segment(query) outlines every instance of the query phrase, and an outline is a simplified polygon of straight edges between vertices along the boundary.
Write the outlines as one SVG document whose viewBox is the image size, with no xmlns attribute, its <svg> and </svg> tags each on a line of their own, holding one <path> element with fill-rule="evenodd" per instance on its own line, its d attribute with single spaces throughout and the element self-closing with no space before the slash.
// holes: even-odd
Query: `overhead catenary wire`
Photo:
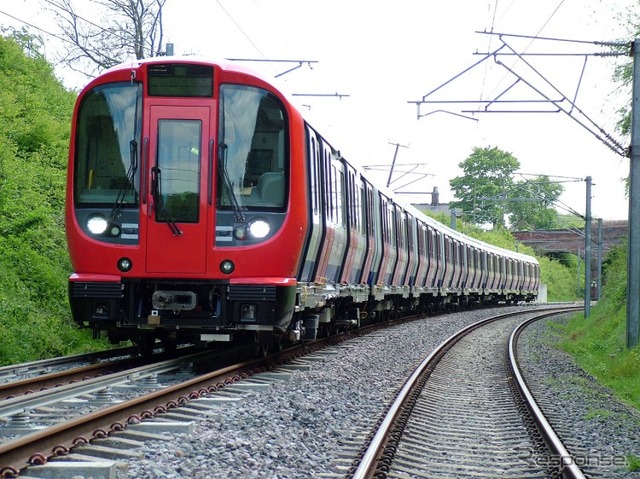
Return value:
<svg viewBox="0 0 640 479">
<path fill-rule="evenodd" d="M 40 27 L 15 16 L 0 9 L 0 13 L 19 22 L 27 26 L 35 29 L 38 31 L 55 38 L 64 42 L 71 43 L 71 41 L 63 37 L 53 33 Z"/>
</svg>

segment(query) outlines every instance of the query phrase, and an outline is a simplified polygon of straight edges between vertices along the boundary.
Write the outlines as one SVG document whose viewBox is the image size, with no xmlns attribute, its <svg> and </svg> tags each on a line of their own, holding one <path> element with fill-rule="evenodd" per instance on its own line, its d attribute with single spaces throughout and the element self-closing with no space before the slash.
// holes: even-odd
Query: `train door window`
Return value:
<svg viewBox="0 0 640 479">
<path fill-rule="evenodd" d="M 322 170 L 325 175 L 323 185 L 324 183 L 324 215 L 331 223 L 336 222 L 333 216 L 334 210 L 334 199 L 332 191 L 333 181 L 332 179 L 334 175 L 330 163 L 328 150 L 324 144 L 322 150 Z"/>
<path fill-rule="evenodd" d="M 364 187 L 362 181 L 357 181 L 355 189 L 356 206 L 357 224 L 357 231 L 361 234 L 365 234 L 364 227 L 364 210 L 365 200 L 364 196 L 365 194 Z"/>
<path fill-rule="evenodd" d="M 200 153 L 202 122 L 198 120 L 187 120 L 183 119 L 171 120 L 162 119 L 158 123 L 157 167 L 159 172 L 157 190 L 162 199 L 162 203 L 156 202 L 156 217 L 159 222 L 172 221 L 186 223 L 196 223 L 199 217 L 200 173 L 200 166 L 201 162 Z"/>
<path fill-rule="evenodd" d="M 475 283 L 477 270 L 477 255 L 476 257 L 477 252 L 475 247 L 469 247 L 468 254 L 468 258 L 469 280 L 469 287 L 473 287 Z"/>
<path fill-rule="evenodd" d="M 514 269 L 513 260 L 508 258 L 507 263 L 507 277 L 509 285 L 510 288 L 512 285 L 511 283 L 513 279 L 513 275 Z"/>
<path fill-rule="evenodd" d="M 367 236 L 371 237 L 373 230 L 373 220 L 372 216 L 374 211 L 373 197 L 373 193 L 369 185 L 364 185 L 365 200 L 363 206 L 365 208 L 366 212 L 363 211 L 363 219 L 366 226 L 366 230 Z"/>
<path fill-rule="evenodd" d="M 370 220 L 368 215 L 368 211 L 371 211 L 372 206 L 370 202 L 370 194 L 368 186 L 364 182 L 360 181 L 360 188 L 362 192 L 361 214 L 362 226 L 363 233 L 369 236 L 370 226 L 369 227 Z"/>
<path fill-rule="evenodd" d="M 318 167 L 319 147 L 315 136 L 311 136 L 309 144 L 309 164 L 310 186 L 311 205 L 313 214 L 317 216 L 319 212 L 319 201 L 318 197 L 319 191 L 318 186 L 319 182 Z"/>
<path fill-rule="evenodd" d="M 348 168 L 346 178 L 347 178 L 346 189 L 346 197 L 348 198 L 346 211 L 347 215 L 347 222 L 350 228 L 355 228 L 356 221 L 355 214 L 355 198 L 354 191 L 353 172 Z"/>
<path fill-rule="evenodd" d="M 495 285 L 496 278 L 495 269 L 495 261 L 494 254 L 492 253 L 488 253 L 487 255 L 488 269 L 489 273 L 488 274 L 488 283 L 487 283 L 492 289 Z"/>
<path fill-rule="evenodd" d="M 404 213 L 400 209 L 396 207 L 395 211 L 396 219 L 396 226 L 397 234 L 398 248 L 404 250 L 406 245 L 406 221 Z"/>
<path fill-rule="evenodd" d="M 78 109 L 77 131 L 75 144 L 74 179 L 77 205 L 103 206 L 112 205 L 116 207 L 138 205 L 140 141 L 142 85 L 137 83 L 125 82 L 99 86 L 84 97 Z"/>
<path fill-rule="evenodd" d="M 388 206 L 386 198 L 381 198 L 381 212 L 383 236 L 383 242 L 387 244 L 390 242 L 390 236 L 389 227 L 390 229 L 389 221 Z"/>
<path fill-rule="evenodd" d="M 455 266 L 456 272 L 461 262 L 460 253 L 460 243 L 456 240 L 452 240 L 453 258 L 454 268 Z"/>
<path fill-rule="evenodd" d="M 227 209 L 243 207 L 249 209 L 282 209 L 286 205 L 287 181 L 289 170 L 288 146 L 286 110 L 276 96 L 263 89 L 239 85 L 222 85 L 220 89 L 221 94 L 219 118 L 218 165 L 218 200 L 220 208 Z"/>
<path fill-rule="evenodd" d="M 397 237 L 397 230 L 394 219 L 394 213 L 393 204 L 389 204 L 387 210 L 388 221 L 389 235 L 389 241 L 391 245 L 396 245 Z"/>
<path fill-rule="evenodd" d="M 344 226 L 346 222 L 344 216 L 345 211 L 344 206 L 345 195 L 344 194 L 344 171 L 340 168 L 334 166 L 335 178 L 334 190 L 335 194 L 335 213 L 336 223 Z"/>
</svg>

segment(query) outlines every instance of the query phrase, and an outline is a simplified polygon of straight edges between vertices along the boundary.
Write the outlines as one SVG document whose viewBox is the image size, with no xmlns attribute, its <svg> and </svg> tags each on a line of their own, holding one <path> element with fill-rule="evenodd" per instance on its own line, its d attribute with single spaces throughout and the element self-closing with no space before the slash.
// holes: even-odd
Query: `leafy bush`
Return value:
<svg viewBox="0 0 640 479">
<path fill-rule="evenodd" d="M 70 136 L 70 119 L 76 95 L 66 90 L 54 76 L 51 66 L 40 55 L 25 56 L 20 44 L 13 37 L 0 37 L 0 329 L 3 339 L 0 343 L 0 365 L 89 350 L 98 346 L 90 341 L 88 331 L 78 331 L 71 320 L 67 297 L 67 279 L 71 269 L 66 247 L 64 224 L 64 199 L 67 149 Z"/>
</svg>

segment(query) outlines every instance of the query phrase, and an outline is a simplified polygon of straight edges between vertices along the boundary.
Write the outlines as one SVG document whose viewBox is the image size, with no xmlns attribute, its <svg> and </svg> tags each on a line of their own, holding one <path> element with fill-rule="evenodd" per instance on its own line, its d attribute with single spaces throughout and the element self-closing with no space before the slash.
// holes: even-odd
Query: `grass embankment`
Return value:
<svg viewBox="0 0 640 479">
<path fill-rule="evenodd" d="M 608 256 L 604 271 L 602 299 L 591 310 L 591 318 L 585 319 L 582 314 L 577 315 L 562 328 L 564 337 L 558 346 L 571 354 L 580 366 L 609 388 L 624 402 L 640 410 L 640 345 L 627 349 L 626 342 L 627 329 L 626 318 L 626 284 L 627 278 L 626 245 L 614 249 Z"/>
<path fill-rule="evenodd" d="M 565 325 L 555 325 L 562 333 L 562 339 L 557 346 L 570 354 L 578 365 L 604 385 L 619 399 L 630 406 L 640 410 L 640 345 L 627 349 L 626 294 L 627 268 L 626 245 L 615 248 L 608 256 L 604 271 L 602 298 L 595 307 L 591 309 L 591 316 L 585 319 L 583 314 L 577 314 Z M 630 454 L 627 458 L 629 471 L 640 471 L 640 457 Z"/>
</svg>

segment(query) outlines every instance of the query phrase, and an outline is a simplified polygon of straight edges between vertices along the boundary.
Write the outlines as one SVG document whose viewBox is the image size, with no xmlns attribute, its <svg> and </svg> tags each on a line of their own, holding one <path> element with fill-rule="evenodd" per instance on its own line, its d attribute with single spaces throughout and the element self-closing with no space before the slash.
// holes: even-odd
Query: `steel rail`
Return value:
<svg viewBox="0 0 640 479">
<path fill-rule="evenodd" d="M 179 368 L 184 361 L 196 360 L 210 356 L 211 352 L 201 352 L 179 358 L 171 359 L 113 373 L 106 376 L 102 376 L 60 386 L 5 400 L 0 402 L 0 417 L 6 417 L 21 413 L 25 411 L 45 406 L 73 397 L 101 390 L 108 386 L 146 377 L 155 374 L 159 374 Z"/>
<path fill-rule="evenodd" d="M 12 365 L 0 366 L 0 377 L 3 376 L 22 374 L 29 371 L 56 367 L 71 363 L 90 362 L 101 359 L 105 359 L 136 354 L 138 348 L 132 347 L 126 347 L 91 353 L 86 353 L 58 358 L 53 358 L 45 359 Z"/>
<path fill-rule="evenodd" d="M 6 400 L 25 394 L 31 394 L 35 391 L 42 391 L 54 387 L 60 387 L 66 384 L 78 381 L 83 381 L 100 376 L 113 373 L 134 367 L 136 365 L 147 364 L 154 360 L 140 357 L 130 357 L 125 359 L 106 362 L 102 362 L 51 373 L 43 375 L 0 384 L 0 402 Z"/>
<path fill-rule="evenodd" d="M 131 350 L 129 356 L 122 359 L 113 358 L 125 356 L 125 354 L 107 356 L 101 353 L 96 357 L 87 354 L 85 359 L 104 359 L 111 358 L 111 361 L 104 361 L 23 379 L 4 383 L 0 383 L 0 403 L 4 400 L 25 394 L 31 394 L 35 391 L 41 391 L 53 387 L 60 387 L 71 382 L 84 381 L 96 377 L 119 372 L 124 370 L 155 363 L 164 358 L 168 359 L 178 357 L 176 354 L 186 355 L 194 353 L 194 347 L 179 348 L 175 355 L 166 353 L 145 357 L 138 356 L 134 348 L 126 348 L 118 351 Z M 64 358 L 66 360 L 55 365 L 70 364 L 75 356 Z M 77 361 L 81 362 L 84 356 Z"/>
<path fill-rule="evenodd" d="M 379 459 L 384 450 L 389 434 L 397 419 L 401 415 L 405 403 L 412 393 L 417 383 L 425 374 L 429 374 L 443 355 L 462 338 L 474 330 L 494 321 L 522 314 L 523 310 L 486 318 L 470 325 L 452 335 L 435 348 L 436 349 L 424 359 L 407 380 L 401 389 L 396 398 L 389 408 L 384 418 L 379 425 L 356 469 L 349 477 L 353 479 L 368 479 L 374 477 Z M 580 307 L 570 306 L 572 307 L 550 308 L 537 317 L 550 315 L 582 309 Z"/>
<path fill-rule="evenodd" d="M 385 325 L 392 325 L 401 320 L 393 320 L 383 323 L 365 327 L 357 331 L 344 333 L 287 349 L 267 358 L 249 360 L 214 371 L 115 405 L 106 407 L 88 414 L 18 438 L 4 443 L 0 444 L 0 478 L 13 477 L 33 463 L 34 458 L 42 462 L 53 456 L 70 451 L 73 447 L 90 441 L 87 437 L 88 431 L 93 431 L 93 438 L 104 436 L 125 428 L 128 423 L 139 422 L 141 418 L 148 418 L 206 394 L 212 393 L 228 384 L 292 360 L 306 353 L 364 334 L 363 331 L 374 330 Z M 200 355 L 207 356 L 208 352 L 180 358 L 182 361 Z M 119 374 L 125 378 L 136 375 L 130 371 Z M 52 391 L 43 391 L 43 397 L 48 393 Z"/>
<path fill-rule="evenodd" d="M 18 438 L 4 443 L 0 444 L 0 477 L 12 477 L 17 472 L 32 464 L 31 458 L 36 454 L 45 460 L 60 453 L 66 453 L 76 445 L 80 445 L 90 441 L 86 436 L 89 431 L 93 431 L 93 438 L 100 437 L 125 428 L 128 423 L 138 422 L 143 418 L 151 417 L 222 387 L 228 382 L 238 380 L 254 373 L 255 368 L 263 364 L 263 360 L 253 360 L 231 366 L 206 374 L 191 379 L 88 414 Z"/>
<path fill-rule="evenodd" d="M 566 479 L 585 479 L 585 476 L 570 453 L 565 447 L 562 441 L 546 418 L 543 412 L 538 406 L 536 401 L 528 387 L 519 369 L 516 349 L 518 337 L 528 324 L 541 318 L 533 318 L 523 322 L 512 333 L 509 340 L 509 361 L 515 382 L 516 388 L 523 399 L 528 410 L 533 418 L 537 428 L 551 453 L 561 460 L 561 472 Z"/>
</svg>

